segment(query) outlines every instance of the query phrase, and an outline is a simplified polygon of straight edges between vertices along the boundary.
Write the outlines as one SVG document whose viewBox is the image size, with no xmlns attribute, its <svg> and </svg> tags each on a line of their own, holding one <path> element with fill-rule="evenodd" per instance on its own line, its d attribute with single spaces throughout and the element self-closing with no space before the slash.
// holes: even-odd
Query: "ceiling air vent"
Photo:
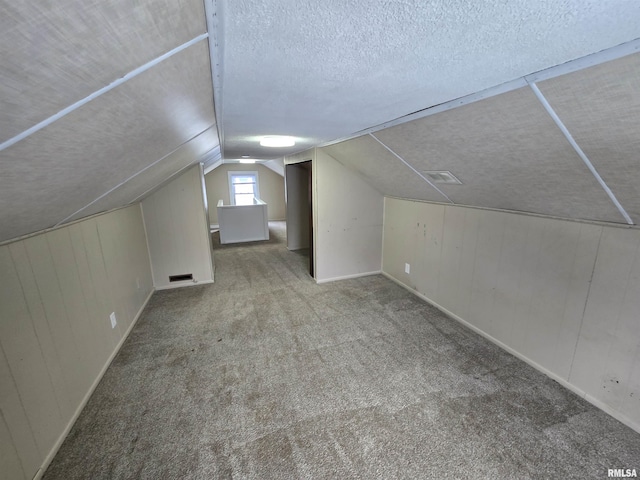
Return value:
<svg viewBox="0 0 640 480">
<path fill-rule="evenodd" d="M 448 171 L 424 171 L 424 173 L 428 179 L 434 183 L 441 184 L 459 185 L 463 183 L 450 172 Z"/>
</svg>

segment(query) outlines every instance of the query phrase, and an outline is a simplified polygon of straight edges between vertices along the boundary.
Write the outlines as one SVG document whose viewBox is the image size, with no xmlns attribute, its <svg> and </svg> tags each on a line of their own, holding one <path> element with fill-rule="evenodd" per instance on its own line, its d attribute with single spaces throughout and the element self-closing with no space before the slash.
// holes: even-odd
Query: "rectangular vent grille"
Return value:
<svg viewBox="0 0 640 480">
<path fill-rule="evenodd" d="M 431 182 L 435 183 L 440 184 L 444 184 L 459 185 L 463 183 L 450 172 L 448 171 L 426 171 L 422 173 L 424 173 Z"/>
<path fill-rule="evenodd" d="M 173 275 L 169 276 L 169 281 L 171 282 L 184 281 L 189 280 L 193 280 L 193 274 L 183 274 L 181 275 Z"/>
</svg>

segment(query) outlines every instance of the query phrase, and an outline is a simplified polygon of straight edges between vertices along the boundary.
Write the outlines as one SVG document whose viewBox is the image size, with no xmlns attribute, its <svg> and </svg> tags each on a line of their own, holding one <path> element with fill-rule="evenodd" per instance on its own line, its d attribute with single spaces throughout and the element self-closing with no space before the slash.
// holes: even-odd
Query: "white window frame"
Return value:
<svg viewBox="0 0 640 480">
<path fill-rule="evenodd" d="M 244 176 L 253 175 L 256 181 L 254 191 L 254 197 L 260 199 L 259 186 L 259 178 L 258 171 L 228 171 L 228 181 L 229 189 L 230 205 L 236 205 L 233 184 L 232 182 L 233 176 Z"/>
</svg>

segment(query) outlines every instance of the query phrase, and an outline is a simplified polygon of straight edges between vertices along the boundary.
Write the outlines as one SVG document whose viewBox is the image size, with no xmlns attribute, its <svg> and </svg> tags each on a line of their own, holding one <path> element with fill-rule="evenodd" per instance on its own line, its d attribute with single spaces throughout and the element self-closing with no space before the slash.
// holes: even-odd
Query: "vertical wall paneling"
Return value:
<svg viewBox="0 0 640 480">
<path fill-rule="evenodd" d="M 526 218 L 522 216 L 512 215 L 503 218 L 503 228 L 500 243 L 500 254 L 496 267 L 496 277 L 493 295 L 493 306 L 492 315 L 488 327 L 488 332 L 497 339 L 506 343 L 510 341 L 511 327 L 513 313 L 517 307 L 518 290 L 523 274 L 523 267 L 524 249 L 527 232 Z M 449 212 L 461 209 L 451 208 Z"/>
<path fill-rule="evenodd" d="M 476 215 L 472 215 L 470 211 L 464 211 L 464 223 L 462 241 L 462 247 L 458 278 L 458 291 L 454 301 L 457 302 L 451 306 L 460 310 L 460 315 L 466 315 L 472 310 L 471 299 L 475 268 L 475 257 L 476 253 L 479 228 L 480 217 Z M 445 236 L 451 230 L 446 227 Z M 448 265 L 444 264 L 442 268 L 448 268 Z M 448 218 L 453 217 L 449 214 Z"/>
<path fill-rule="evenodd" d="M 84 320 L 89 338 L 93 347 L 93 357 L 96 363 L 94 367 L 98 372 L 107 359 L 115 345 L 112 341 L 102 341 L 110 338 L 109 330 L 110 326 L 106 320 L 107 316 L 105 309 L 99 301 L 99 295 L 95 292 L 98 290 L 91 272 L 90 264 L 81 224 L 73 224 L 67 229 L 70 236 L 80 287 L 86 308 L 87 314 Z"/>
<path fill-rule="evenodd" d="M 2 420 L 6 425 L 11 443 L 0 443 L 1 459 L 12 464 L 14 455 L 18 457 L 25 478 L 30 479 L 34 476 L 41 462 L 42 456 L 39 451 L 30 423 L 21 401 L 20 394 L 9 367 L 9 363 L 4 351 L 0 351 L 0 386 L 0 412 L 2 416 Z M 1 463 L 2 471 L 11 471 L 13 467 Z"/>
<path fill-rule="evenodd" d="M 108 319 L 109 315 L 112 311 L 113 303 L 111 300 L 113 297 L 112 288 L 108 281 L 104 255 L 100 242 L 98 231 L 98 225 L 95 219 L 90 219 L 76 224 L 81 228 L 82 237 L 86 250 L 89 270 L 96 294 L 97 307 L 92 316 L 95 320 L 96 324 L 97 332 L 103 339 L 103 343 L 110 353 L 119 342 L 119 334 L 118 330 L 112 328 Z M 93 252 L 101 252 L 98 256 Z"/>
<path fill-rule="evenodd" d="M 474 313 L 478 328 L 488 331 L 492 320 L 495 292 L 502 239 L 503 226 L 500 217 L 494 216 L 494 212 L 478 210 L 479 217 L 478 232 L 474 262 L 470 302 L 473 307 Z"/>
<path fill-rule="evenodd" d="M 61 365 L 60 358 L 53 340 L 29 258 L 25 247 L 24 242 L 16 242 L 8 245 L 24 295 L 39 344 L 55 394 L 61 418 L 72 414 L 73 409 L 68 397 L 66 379 Z"/>
<path fill-rule="evenodd" d="M 37 286 L 43 305 L 50 333 L 60 360 L 64 374 L 70 402 L 75 405 L 81 401 L 83 393 L 80 387 L 84 374 L 79 372 L 84 370 L 78 350 L 78 341 L 75 334 L 70 326 L 56 273 L 51 251 L 49 245 L 47 235 L 39 235 L 25 240 L 25 244 L 36 281 Z"/>
<path fill-rule="evenodd" d="M 388 275 L 559 381 L 634 428 L 640 429 L 640 373 L 640 295 L 640 231 L 510 213 L 386 198 L 385 207 L 383 272 Z M 412 262 L 410 275 L 404 273 L 404 262 Z M 435 241 L 441 237 L 442 247 L 438 249 Z"/>
<path fill-rule="evenodd" d="M 640 296 L 640 236 L 636 230 L 622 230 L 606 229 L 602 236 L 588 301 L 570 379 L 598 400 L 638 416 L 640 402 L 638 386 L 631 381 L 640 366 Z"/>
<path fill-rule="evenodd" d="M 412 270 L 418 274 L 414 276 L 415 280 L 415 288 L 421 291 L 428 292 L 427 295 L 432 296 L 436 296 L 438 287 L 438 272 L 442 250 L 443 225 L 445 209 L 443 208 L 429 210 L 419 209 L 415 211 L 415 226 L 413 244 L 417 247 Z"/>
<path fill-rule="evenodd" d="M 48 450 L 57 438 L 62 423 L 53 388 L 24 297 L 21 286 L 10 255 L 9 250 L 7 246 L 0 248 L 0 269 L 3 273 L 0 277 L 0 319 L 0 341 L 8 366 L 12 380 L 8 385 L 15 384 L 23 408 L 40 455 Z"/>
<path fill-rule="evenodd" d="M 101 220 L 97 225 L 97 230 L 104 261 L 107 279 L 111 295 L 109 307 L 110 312 L 116 312 L 118 337 L 121 337 L 130 325 L 135 313 L 134 306 L 129 300 L 129 292 L 135 292 L 135 278 L 129 274 L 129 260 L 126 250 L 121 250 L 120 240 L 127 228 L 126 217 L 121 210 L 114 215 Z M 103 320 L 107 323 L 107 317 Z"/>
<path fill-rule="evenodd" d="M 0 411 L 0 444 L 7 445 L 8 448 L 0 449 L 0 464 L 3 468 L 3 473 L 7 478 L 18 479 L 27 478 L 17 451 L 1 410 Z"/>
<path fill-rule="evenodd" d="M 153 266 L 153 279 L 155 288 L 169 288 L 195 284 L 191 281 L 170 283 L 169 275 L 193 274 L 193 279 L 198 283 L 209 283 L 213 281 L 212 256 L 209 237 L 209 226 L 206 224 L 200 165 L 195 165 L 173 181 L 143 200 L 142 205 L 150 255 Z"/>
<path fill-rule="evenodd" d="M 441 266 L 438 276 L 438 283 L 436 296 L 440 299 L 442 305 L 447 309 L 451 309 L 456 302 L 455 298 L 460 286 L 460 271 L 464 233 L 465 210 L 459 209 L 451 209 L 445 208 L 444 213 L 449 229 L 442 228 Z"/>
<path fill-rule="evenodd" d="M 78 390 L 85 393 L 89 388 L 93 379 L 98 374 L 100 367 L 98 360 L 93 354 L 93 342 L 91 336 L 90 324 L 87 322 L 88 312 L 81 284 L 69 233 L 69 229 L 59 229 L 48 233 L 48 241 L 63 304 L 64 312 L 74 339 L 78 359 L 83 359 L 82 363 L 76 366 L 79 372 L 78 379 Z"/>
<path fill-rule="evenodd" d="M 564 305 L 563 319 L 556 338 L 557 346 L 554 361 L 559 375 L 563 378 L 569 379 L 577 343 L 579 338 L 593 274 L 601 238 L 604 228 L 596 225 L 579 224 L 579 236 L 572 253 L 572 259 L 573 263 Z"/>
<path fill-rule="evenodd" d="M 35 439 L 31 425 L 31 421 L 23 405 L 20 392 L 10 365 L 13 352 L 5 353 L 3 345 L 6 341 L 0 341 L 0 386 L 0 409 L 10 437 L 13 444 L 0 444 L 3 452 L 1 458 L 9 460 L 13 458 L 14 452 L 19 458 L 22 469 L 25 473 L 24 478 L 31 478 L 37 470 L 41 457 L 40 451 Z M 7 319 L 0 323 L 0 339 L 8 339 L 5 335 L 16 328 L 15 321 L 11 325 Z M 9 312 L 8 304 L 3 297 L 0 306 L 0 313 L 3 319 Z M 0 248 L 0 258 L 4 268 L 6 265 L 5 248 Z M 3 470 L 11 471 L 7 465 Z"/>
<path fill-rule="evenodd" d="M 0 386 L 0 477 L 32 479 L 40 469 L 45 469 L 87 400 L 152 291 L 151 273 L 140 207 L 135 205 L 0 246 Z M 112 329 L 108 316 L 111 311 L 118 311 L 119 329 Z"/>
</svg>

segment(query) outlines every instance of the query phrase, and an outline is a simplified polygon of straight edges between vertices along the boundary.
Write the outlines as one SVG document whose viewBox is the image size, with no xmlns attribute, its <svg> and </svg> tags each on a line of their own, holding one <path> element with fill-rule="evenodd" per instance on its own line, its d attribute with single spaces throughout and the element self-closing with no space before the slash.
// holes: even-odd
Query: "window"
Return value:
<svg viewBox="0 0 640 480">
<path fill-rule="evenodd" d="M 232 205 L 250 205 L 254 204 L 254 197 L 259 198 L 258 177 L 258 171 L 228 171 L 230 199 Z"/>
</svg>

